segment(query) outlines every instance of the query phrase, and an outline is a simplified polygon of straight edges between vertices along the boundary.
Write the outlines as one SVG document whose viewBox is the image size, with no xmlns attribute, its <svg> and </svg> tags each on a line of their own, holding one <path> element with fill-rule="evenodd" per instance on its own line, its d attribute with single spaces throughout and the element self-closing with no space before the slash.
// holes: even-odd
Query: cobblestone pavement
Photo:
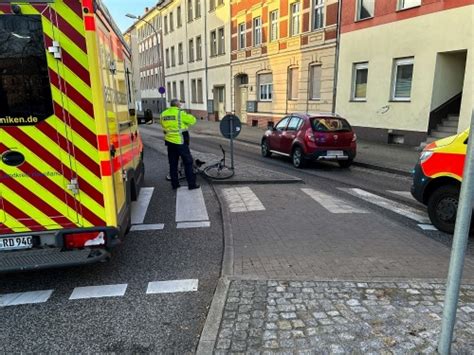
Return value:
<svg viewBox="0 0 474 355">
<path fill-rule="evenodd" d="M 440 329 L 445 286 L 441 284 L 421 282 L 350 282 L 334 281 L 326 282 L 314 281 L 245 281 L 235 280 L 231 281 L 215 348 L 215 354 L 242 353 L 281 353 L 296 354 L 345 353 L 384 354 L 435 353 Z M 465 285 L 461 290 L 460 301 L 453 346 L 453 353 L 466 354 L 474 354 L 474 285 Z"/>
</svg>

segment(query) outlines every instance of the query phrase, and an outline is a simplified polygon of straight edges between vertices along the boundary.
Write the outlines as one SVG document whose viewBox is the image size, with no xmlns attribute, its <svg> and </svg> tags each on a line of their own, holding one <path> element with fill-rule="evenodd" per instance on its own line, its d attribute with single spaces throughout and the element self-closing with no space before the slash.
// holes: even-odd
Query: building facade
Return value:
<svg viewBox="0 0 474 355">
<path fill-rule="evenodd" d="M 415 145 L 450 135 L 463 130 L 469 126 L 474 98 L 474 0 L 454 0 L 450 1 L 436 0 L 344 0 L 342 10 L 342 18 L 336 110 L 350 119 L 360 137 L 382 142 Z"/>
<path fill-rule="evenodd" d="M 146 8 L 144 14 L 124 34 L 132 49 L 132 63 L 134 71 L 134 79 L 137 101 L 136 108 L 139 112 L 143 112 L 148 109 L 157 114 L 161 112 L 166 106 L 165 97 L 159 93 L 159 88 L 165 86 L 164 74 L 164 65 L 161 15 L 159 5 L 152 8 Z"/>
<path fill-rule="evenodd" d="M 168 102 L 175 97 L 183 102 L 183 107 L 200 119 L 218 120 L 231 110 L 230 86 L 230 8 L 229 1 L 219 0 L 170 0 L 164 2 L 160 7 L 163 29 L 163 40 L 165 67 L 165 77 Z"/>
<path fill-rule="evenodd" d="M 240 117 L 241 121 L 250 125 L 264 127 L 292 112 L 327 112 L 332 110 L 333 101 L 338 8 L 338 0 L 250 0 L 246 1 L 231 1 L 231 64 L 232 86 L 232 107 L 236 115 Z"/>
</svg>

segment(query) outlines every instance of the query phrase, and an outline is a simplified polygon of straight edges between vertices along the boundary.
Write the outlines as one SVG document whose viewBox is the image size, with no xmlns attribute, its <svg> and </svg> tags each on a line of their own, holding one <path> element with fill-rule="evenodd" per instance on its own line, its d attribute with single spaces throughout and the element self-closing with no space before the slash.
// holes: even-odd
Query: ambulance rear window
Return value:
<svg viewBox="0 0 474 355">
<path fill-rule="evenodd" d="M 23 125 L 33 125 L 53 114 L 53 105 L 43 35 L 41 16 L 37 15 L 0 15 L 0 126 L 10 125 L 14 126 Z"/>
</svg>

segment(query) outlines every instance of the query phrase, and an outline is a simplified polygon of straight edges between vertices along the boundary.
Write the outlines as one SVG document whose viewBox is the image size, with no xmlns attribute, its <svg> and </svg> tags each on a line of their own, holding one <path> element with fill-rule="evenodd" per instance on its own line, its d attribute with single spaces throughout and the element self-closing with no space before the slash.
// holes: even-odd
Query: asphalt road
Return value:
<svg viewBox="0 0 474 355">
<path fill-rule="evenodd" d="M 135 231 L 129 234 L 122 245 L 116 249 L 110 262 L 84 267 L 4 275 L 0 275 L 0 295 L 43 290 L 54 290 L 50 298 L 44 303 L 0 307 L 0 353 L 30 352 L 34 353 L 97 352 L 126 352 L 141 353 L 146 352 L 193 353 L 196 349 L 221 268 L 223 243 L 220 210 L 212 188 L 203 181 L 202 189 L 210 222 L 210 228 L 183 229 L 177 230 L 175 220 L 176 194 L 165 179 L 167 171 L 167 158 L 153 149 L 156 141 L 147 142 L 145 157 L 146 169 L 145 187 L 155 187 L 145 218 L 144 224 L 164 224 L 164 230 Z M 124 296 L 75 300 L 69 299 L 75 288 L 81 287 L 127 284 Z M 148 283 L 156 281 L 185 280 L 198 279 L 198 290 L 194 292 L 159 294 L 146 294 Z"/>
</svg>

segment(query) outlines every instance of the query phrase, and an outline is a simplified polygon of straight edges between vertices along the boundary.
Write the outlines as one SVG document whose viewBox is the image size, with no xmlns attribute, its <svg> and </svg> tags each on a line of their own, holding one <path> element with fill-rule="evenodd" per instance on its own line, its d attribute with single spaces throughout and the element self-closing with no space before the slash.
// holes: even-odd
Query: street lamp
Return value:
<svg viewBox="0 0 474 355">
<path fill-rule="evenodd" d="M 160 34 L 152 23 L 138 16 L 128 13 L 124 16 L 135 20 L 144 22 L 151 27 L 151 28 L 155 34 L 157 41 L 157 55 L 158 53 L 157 61 L 158 67 L 159 65 L 160 76 L 161 80 L 164 76 L 164 74 L 161 69 L 161 60 L 162 56 L 160 51 L 160 47 L 162 43 L 162 40 Z M 157 102 L 157 106 L 158 112 L 159 115 L 161 108 L 160 101 L 158 98 Z"/>
</svg>

